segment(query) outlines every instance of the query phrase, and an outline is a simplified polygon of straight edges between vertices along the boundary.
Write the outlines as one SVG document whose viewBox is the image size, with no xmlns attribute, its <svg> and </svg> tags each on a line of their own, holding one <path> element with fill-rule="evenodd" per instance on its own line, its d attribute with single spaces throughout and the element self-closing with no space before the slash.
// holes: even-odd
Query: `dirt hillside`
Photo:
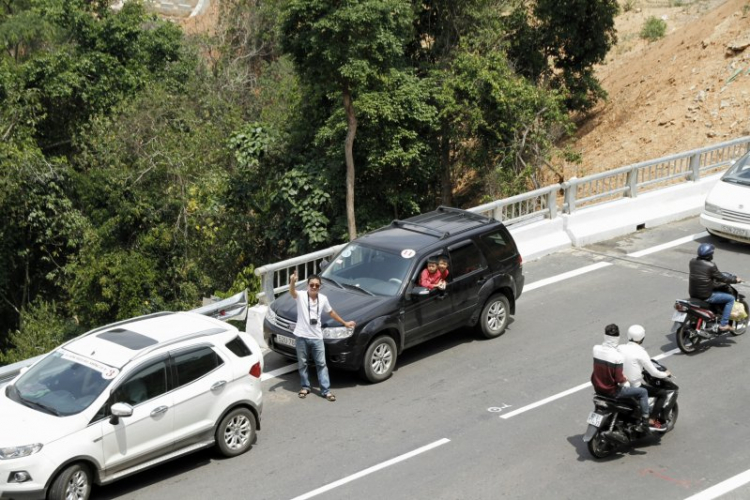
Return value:
<svg viewBox="0 0 750 500">
<path fill-rule="evenodd" d="M 618 43 L 609 54 L 606 63 L 597 69 L 598 76 L 609 97 L 606 103 L 598 105 L 593 114 L 582 123 L 572 147 L 583 155 L 582 164 L 564 164 L 564 177 L 581 176 L 724 141 L 750 134 L 750 0 L 669 1 L 657 3 L 653 0 L 630 1 L 630 11 L 621 13 L 616 20 Z M 639 33 L 647 18 L 653 16 L 663 19 L 667 22 L 666 37 L 651 43 L 640 38 Z"/>
</svg>

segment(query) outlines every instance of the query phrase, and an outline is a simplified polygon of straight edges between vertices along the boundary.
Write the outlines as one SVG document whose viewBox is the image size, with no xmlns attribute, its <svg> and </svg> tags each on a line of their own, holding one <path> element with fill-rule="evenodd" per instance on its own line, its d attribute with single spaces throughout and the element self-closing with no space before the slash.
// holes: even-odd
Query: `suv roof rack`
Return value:
<svg viewBox="0 0 750 500">
<path fill-rule="evenodd" d="M 226 332 L 230 329 L 227 328 L 216 327 L 184 335 L 146 347 L 138 351 L 126 364 L 136 360 L 139 358 L 152 351 L 158 349 L 174 344 L 188 340 L 201 337 L 213 335 Z"/>
<path fill-rule="evenodd" d="M 396 227 L 419 233 L 436 235 L 439 239 L 445 239 L 453 235 L 474 229 L 479 226 L 486 224 L 493 220 L 483 215 L 457 208 L 445 206 L 441 205 L 432 212 L 419 215 L 406 220 L 393 220 L 390 227 Z M 445 231 L 421 221 L 429 222 L 435 218 L 434 213 L 454 215 L 474 224 L 463 227 L 458 227 L 454 226 L 455 231 Z M 429 214 L 433 214 L 432 219 Z"/>
<path fill-rule="evenodd" d="M 138 321 L 161 316 L 176 314 L 170 311 L 162 311 L 160 312 L 153 313 L 112 323 L 92 329 L 78 336 L 77 336 L 61 345 L 62 347 L 77 340 L 99 332 Z"/>
</svg>

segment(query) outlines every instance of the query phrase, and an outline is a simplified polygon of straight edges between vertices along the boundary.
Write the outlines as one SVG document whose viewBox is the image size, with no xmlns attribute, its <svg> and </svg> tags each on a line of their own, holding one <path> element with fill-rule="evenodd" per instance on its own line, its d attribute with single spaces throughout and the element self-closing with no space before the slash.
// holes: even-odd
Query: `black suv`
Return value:
<svg viewBox="0 0 750 500">
<path fill-rule="evenodd" d="M 486 338 L 493 338 L 503 334 L 523 288 L 522 260 L 511 234 L 501 222 L 468 211 L 441 206 L 434 211 L 396 222 L 355 239 L 342 249 L 321 273 L 322 283 L 321 292 L 328 297 L 333 308 L 343 319 L 356 321 L 357 326 L 352 332 L 324 314 L 322 323 L 328 364 L 348 370 L 360 370 L 369 382 L 381 382 L 391 375 L 402 350 L 465 325 L 476 326 Z M 271 304 L 264 320 L 264 338 L 273 351 L 295 359 L 295 340 L 296 304 L 289 294 L 284 294 Z M 449 274 L 445 291 L 419 287 L 419 277 L 428 260 L 438 256 L 449 256 Z"/>
</svg>

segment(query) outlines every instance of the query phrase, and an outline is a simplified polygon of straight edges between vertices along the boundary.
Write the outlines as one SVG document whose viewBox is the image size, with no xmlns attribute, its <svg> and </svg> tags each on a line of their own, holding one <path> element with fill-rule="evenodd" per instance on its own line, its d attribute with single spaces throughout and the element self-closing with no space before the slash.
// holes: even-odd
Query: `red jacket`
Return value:
<svg viewBox="0 0 750 500">
<path fill-rule="evenodd" d="M 618 391 L 619 384 L 624 384 L 627 380 L 623 373 L 623 358 L 621 354 L 617 349 L 619 341 L 619 337 L 606 336 L 603 344 L 593 347 L 593 372 L 591 378 L 591 382 L 597 394 L 615 397 Z"/>
</svg>

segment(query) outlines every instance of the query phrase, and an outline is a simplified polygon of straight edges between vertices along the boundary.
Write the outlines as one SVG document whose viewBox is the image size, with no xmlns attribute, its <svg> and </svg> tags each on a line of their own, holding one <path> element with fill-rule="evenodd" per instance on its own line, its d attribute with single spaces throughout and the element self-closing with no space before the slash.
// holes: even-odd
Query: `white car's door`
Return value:
<svg viewBox="0 0 750 500">
<path fill-rule="evenodd" d="M 163 359 L 141 367 L 115 388 L 110 399 L 111 403 L 126 403 L 132 406 L 133 414 L 128 417 L 121 417 L 116 424 L 107 423 L 104 428 L 103 443 L 104 465 L 107 476 L 172 451 L 173 447 L 173 432 L 174 414 L 172 392 L 168 392 L 167 377 L 167 360 Z"/>
<path fill-rule="evenodd" d="M 209 345 L 171 353 L 175 388 L 173 392 L 175 414 L 174 429 L 175 445 L 177 449 L 197 443 L 209 441 L 212 437 L 215 423 L 227 404 L 222 399 L 232 379 L 231 367 Z"/>
</svg>

